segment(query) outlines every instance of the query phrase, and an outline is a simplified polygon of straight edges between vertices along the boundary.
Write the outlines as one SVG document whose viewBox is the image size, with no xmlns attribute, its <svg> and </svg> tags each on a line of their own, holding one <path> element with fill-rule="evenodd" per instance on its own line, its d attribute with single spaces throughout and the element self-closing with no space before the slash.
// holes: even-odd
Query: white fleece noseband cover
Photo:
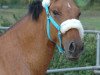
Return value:
<svg viewBox="0 0 100 75">
<path fill-rule="evenodd" d="M 73 28 L 74 28 L 78 30 L 79 30 L 80 37 L 83 38 L 84 36 L 84 30 L 82 25 L 80 21 L 76 19 L 71 19 L 67 20 L 62 23 L 61 24 L 61 29 L 60 30 L 62 34 L 63 34 L 69 30 Z M 49 8 L 50 4 L 50 0 L 44 0 L 42 1 L 42 5 L 44 8 L 46 4 Z"/>
<path fill-rule="evenodd" d="M 61 33 L 65 34 L 64 33 L 73 28 L 77 29 L 79 32 L 81 38 L 83 38 L 84 34 L 84 30 L 82 25 L 80 21 L 76 19 L 71 19 L 64 21 L 61 25 L 61 31 L 60 29 Z"/>
</svg>

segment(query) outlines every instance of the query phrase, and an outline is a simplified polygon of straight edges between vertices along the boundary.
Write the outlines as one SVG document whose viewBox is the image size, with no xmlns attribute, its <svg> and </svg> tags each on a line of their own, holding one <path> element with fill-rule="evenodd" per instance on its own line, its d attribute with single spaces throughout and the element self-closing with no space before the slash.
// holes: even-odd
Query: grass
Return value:
<svg viewBox="0 0 100 75">
<path fill-rule="evenodd" d="M 0 26 L 2 24 L 4 20 L 8 20 L 12 25 L 17 21 L 14 15 L 16 15 L 16 16 L 19 20 L 23 15 L 27 14 L 24 12 L 27 12 L 26 9 L 0 9 Z"/>
<path fill-rule="evenodd" d="M 81 20 L 85 29 L 88 30 L 86 29 L 96 30 L 100 30 L 100 17 L 95 17 L 97 18 L 93 17 L 95 18 L 82 18 Z"/>
<path fill-rule="evenodd" d="M 83 25 L 86 30 L 89 29 L 96 30 L 100 30 L 100 13 L 99 15 L 100 11 L 95 11 L 89 10 L 91 11 L 82 11 L 82 16 L 80 18 L 81 22 L 82 20 Z"/>
</svg>

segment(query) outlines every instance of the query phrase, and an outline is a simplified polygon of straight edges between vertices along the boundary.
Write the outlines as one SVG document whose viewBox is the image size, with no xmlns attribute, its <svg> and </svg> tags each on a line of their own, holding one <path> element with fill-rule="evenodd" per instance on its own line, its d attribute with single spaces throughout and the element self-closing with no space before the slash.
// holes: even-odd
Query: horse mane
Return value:
<svg viewBox="0 0 100 75">
<path fill-rule="evenodd" d="M 39 16 L 43 10 L 43 8 L 41 0 L 33 0 L 33 1 L 29 6 L 29 13 L 32 14 L 32 19 L 37 21 L 39 17 Z"/>
</svg>

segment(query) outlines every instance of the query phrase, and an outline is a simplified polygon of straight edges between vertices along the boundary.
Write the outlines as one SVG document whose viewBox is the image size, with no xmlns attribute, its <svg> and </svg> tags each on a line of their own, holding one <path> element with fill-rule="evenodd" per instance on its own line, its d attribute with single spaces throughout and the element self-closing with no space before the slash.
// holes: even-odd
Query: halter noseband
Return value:
<svg viewBox="0 0 100 75">
<path fill-rule="evenodd" d="M 60 25 L 57 24 L 57 23 L 52 17 L 49 12 L 49 9 L 47 5 L 44 6 L 46 7 L 44 7 L 46 11 L 47 19 L 47 29 L 46 27 L 47 31 L 47 35 L 49 39 L 49 40 L 56 44 L 56 46 L 61 54 L 62 53 L 63 53 L 64 50 L 62 46 L 62 40 L 60 28 L 61 28 Z M 58 31 L 58 35 L 59 45 L 55 43 L 51 37 L 50 28 L 50 23 L 52 23 L 52 24 Z"/>
</svg>

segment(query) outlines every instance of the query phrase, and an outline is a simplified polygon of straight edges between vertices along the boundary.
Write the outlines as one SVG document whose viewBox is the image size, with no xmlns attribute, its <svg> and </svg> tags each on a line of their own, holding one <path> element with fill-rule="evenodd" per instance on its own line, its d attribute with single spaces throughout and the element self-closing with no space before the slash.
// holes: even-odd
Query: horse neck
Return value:
<svg viewBox="0 0 100 75">
<path fill-rule="evenodd" d="M 54 44 L 49 41 L 47 37 L 46 30 L 46 18 L 45 11 L 43 11 L 39 18 L 39 20 L 37 21 L 32 20 L 31 15 L 28 15 L 23 18 L 23 20 L 22 20 L 18 23 L 16 24 L 18 25 L 14 26 L 16 27 L 10 30 L 12 33 L 15 32 L 14 34 L 16 34 L 15 36 L 17 37 L 19 44 L 20 42 L 21 52 L 22 52 L 24 57 L 25 57 L 25 62 L 26 60 L 31 67 L 31 70 L 34 70 L 35 67 L 36 69 L 43 72 L 46 71 L 51 59 L 52 59 L 54 51 L 54 46 L 55 48 Z"/>
</svg>

